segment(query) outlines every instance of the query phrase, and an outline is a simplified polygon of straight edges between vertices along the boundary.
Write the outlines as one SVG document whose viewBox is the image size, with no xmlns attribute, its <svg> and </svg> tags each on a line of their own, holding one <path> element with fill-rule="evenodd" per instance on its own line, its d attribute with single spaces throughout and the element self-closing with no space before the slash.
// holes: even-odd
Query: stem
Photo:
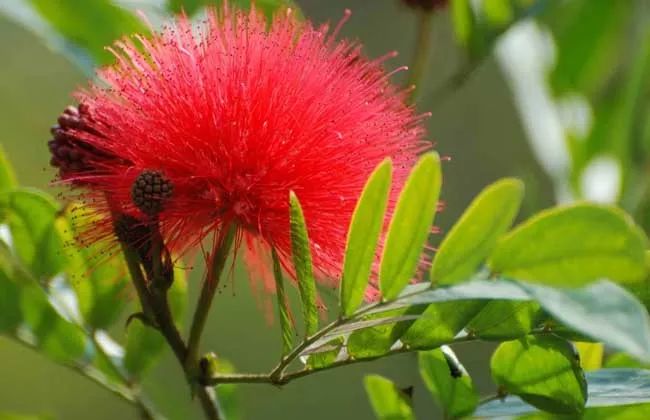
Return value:
<svg viewBox="0 0 650 420">
<path fill-rule="evenodd" d="M 156 288 L 149 288 L 143 275 L 138 254 L 128 244 L 123 244 L 125 258 L 134 284 L 138 293 L 144 311 L 150 310 L 156 327 L 161 333 L 171 348 L 179 363 L 185 372 L 186 376 L 192 385 L 191 380 L 194 374 L 186 366 L 188 350 L 173 319 L 167 298 L 166 289 Z M 205 387 L 198 387 L 196 391 L 207 420 L 221 420 L 221 416 L 215 399 Z M 161 284 L 165 279 L 152 279 L 153 283 Z M 160 258 L 159 254 L 154 258 Z"/>
<path fill-rule="evenodd" d="M 149 292 L 147 284 L 139 264 L 139 257 L 136 251 L 124 243 L 120 243 L 131 278 L 139 298 L 145 318 L 152 322 L 154 321 L 153 311 L 149 297 Z"/>
<path fill-rule="evenodd" d="M 292 350 L 287 356 L 283 357 L 277 366 L 273 369 L 269 375 L 269 377 L 279 381 L 284 376 L 284 372 L 289 365 L 300 356 L 301 353 L 311 345 L 331 331 L 340 326 L 348 320 L 340 317 L 339 319 L 329 324 L 313 335 L 307 338 Z"/>
<path fill-rule="evenodd" d="M 483 64 L 485 58 L 480 58 L 465 64 L 439 86 L 426 93 L 426 97 L 422 101 L 426 101 L 429 105 L 430 110 L 434 110 L 441 106 L 456 90 L 464 85 L 478 68 Z"/>
<path fill-rule="evenodd" d="M 484 398 L 479 401 L 478 406 L 480 406 L 496 400 L 500 400 L 504 398 L 504 396 L 502 395 L 497 394 L 495 395 Z"/>
<path fill-rule="evenodd" d="M 187 366 L 188 354 L 188 350 L 174 322 L 165 293 L 154 291 L 153 298 L 154 303 L 153 306 L 157 324 L 160 331 L 173 351 L 179 363 L 183 369 L 189 381 L 193 391 L 198 396 L 206 418 L 213 420 L 218 420 L 222 418 L 217 405 L 216 398 L 210 395 L 210 390 L 203 386 L 195 387 L 194 380 L 195 375 L 193 366 Z"/>
<path fill-rule="evenodd" d="M 200 386 L 197 392 L 198 397 L 204 412 L 207 418 L 211 420 L 218 420 L 224 417 L 220 413 L 220 409 L 216 395 L 211 395 L 214 391 L 209 388 L 204 386 Z"/>
<path fill-rule="evenodd" d="M 279 380 L 284 377 L 284 372 L 289 365 L 301 355 L 301 353 L 314 343 L 335 329 L 345 324 L 345 323 L 355 321 L 367 313 L 372 311 L 385 305 L 387 302 L 380 301 L 378 302 L 367 306 L 356 311 L 354 314 L 347 318 L 341 317 L 324 327 L 312 336 L 308 337 L 283 358 L 277 366 L 273 369 L 269 375 L 277 380 Z M 419 292 L 412 292 L 414 293 L 404 295 L 402 298 L 417 294 Z"/>
<path fill-rule="evenodd" d="M 115 383 L 108 380 L 103 372 L 93 366 L 74 361 L 63 363 L 61 365 L 91 380 L 107 389 L 115 395 L 133 404 L 138 410 L 143 420 L 152 420 L 160 417 L 153 406 L 132 386 L 129 379 L 125 374 L 113 361 L 98 341 L 94 330 L 80 322 L 73 323 L 82 330 L 91 340 L 95 351 L 103 357 L 111 369 L 121 380 L 123 384 Z M 21 265 L 14 267 L 18 270 L 35 284 L 37 284 L 42 288 L 44 293 L 49 293 L 39 281 Z M 27 342 L 22 340 L 18 337 L 10 336 L 16 342 L 32 350 L 37 351 L 37 347 Z M 138 289 L 139 295 L 142 289 Z"/>
<path fill-rule="evenodd" d="M 144 399 L 144 397 L 134 390 L 133 387 L 127 387 L 131 392 L 132 401 L 138 409 L 143 420 L 152 420 L 160 417 L 151 406 L 149 402 Z M 90 336 L 96 352 L 100 354 L 108 363 L 108 364 L 115 374 L 125 383 L 129 383 L 129 379 L 121 369 L 116 365 L 115 365 L 110 357 L 105 351 L 102 345 L 97 339 L 95 332 L 91 331 Z M 98 370 L 95 374 L 102 374 Z M 101 378 L 97 378 L 97 382 L 101 380 Z M 87 374 L 90 378 L 91 373 Z"/>
<path fill-rule="evenodd" d="M 419 88 L 426 70 L 431 49 L 431 36 L 433 29 L 433 11 L 421 12 L 418 15 L 419 19 L 416 45 L 413 60 L 410 69 L 410 75 L 407 84 L 407 88 L 413 86 L 410 96 L 410 102 L 414 102 L 417 97 Z"/>
<path fill-rule="evenodd" d="M 274 377 L 275 370 L 268 374 L 228 374 L 218 375 L 213 378 L 208 379 L 208 383 L 215 385 L 221 383 L 269 383 L 277 385 L 284 385 L 291 381 L 319 372 L 332 369 L 343 366 L 372 361 L 389 356 L 415 351 L 415 349 L 404 346 L 403 347 L 391 350 L 377 356 L 358 359 L 354 358 L 350 358 L 338 361 L 318 368 L 304 369 Z M 447 344 L 456 344 L 478 340 L 476 337 L 464 336 L 455 339 Z"/>
<path fill-rule="evenodd" d="M 184 363 L 187 369 L 196 370 L 198 367 L 200 342 L 212 303 L 216 291 L 229 253 L 235 238 L 236 227 L 233 223 L 226 227 L 227 232 L 219 241 L 212 252 L 211 258 L 207 273 L 193 318 L 187 350 L 187 356 Z"/>
<path fill-rule="evenodd" d="M 130 387 L 123 385 L 106 381 L 105 376 L 101 371 L 90 365 L 86 365 L 76 362 L 67 362 L 59 365 L 68 369 L 73 372 L 82 376 L 101 386 L 116 396 L 137 408 L 140 413 L 143 420 L 152 420 L 160 417 L 150 405 L 137 391 Z M 14 336 L 7 336 L 13 339 L 14 342 L 34 351 L 38 350 L 35 346 Z M 110 365 L 117 369 L 112 363 Z"/>
<path fill-rule="evenodd" d="M 377 356 L 358 359 L 350 357 L 319 368 L 314 368 L 304 369 L 285 374 L 280 366 L 284 365 L 285 369 L 288 363 L 281 364 L 269 373 L 257 374 L 246 373 L 240 374 L 220 374 L 204 379 L 206 384 L 214 386 L 219 384 L 232 383 L 261 384 L 272 384 L 280 386 L 288 383 L 294 380 L 319 372 L 353 364 L 368 362 L 389 356 L 416 351 L 419 350 L 405 346 L 391 350 Z M 451 345 L 476 341 L 481 340 L 473 335 L 466 335 L 452 340 L 446 345 Z M 543 329 L 538 329 L 530 332 L 529 334 L 538 335 L 553 333 Z M 502 394 L 496 398 L 503 398 Z M 429 350 L 428 348 L 420 350 Z"/>
</svg>

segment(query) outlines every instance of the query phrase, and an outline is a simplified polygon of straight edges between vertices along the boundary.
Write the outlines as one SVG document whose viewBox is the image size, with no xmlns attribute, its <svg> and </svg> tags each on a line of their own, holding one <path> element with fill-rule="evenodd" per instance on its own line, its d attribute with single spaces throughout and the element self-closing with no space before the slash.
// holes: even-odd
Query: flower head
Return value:
<svg viewBox="0 0 650 420">
<path fill-rule="evenodd" d="M 89 206 L 106 221 L 118 213 L 141 221 L 156 219 L 168 248 L 183 253 L 210 235 L 220 236 L 232 222 L 239 227 L 240 237 L 246 245 L 249 266 L 255 271 L 264 265 L 261 261 L 273 246 L 290 271 L 289 192 L 293 190 L 301 201 L 309 232 L 315 268 L 321 281 L 334 280 L 340 273 L 348 226 L 357 200 L 372 169 L 387 156 L 393 159 L 395 169 L 393 199 L 419 153 L 428 147 L 418 114 L 403 102 L 406 94 L 393 86 L 381 65 L 389 55 L 374 62 L 363 57 L 359 44 L 335 40 L 338 30 L 299 21 L 289 13 L 276 17 L 270 26 L 255 10 L 245 14 L 224 6 L 221 12 L 210 11 L 205 22 L 195 29 L 184 15 L 149 40 L 140 36 L 118 42 L 112 49 L 118 63 L 99 71 L 99 81 L 76 93 L 85 117 L 83 127 L 67 131 L 74 149 L 95 150 L 91 164 L 60 166 L 63 181 L 85 187 Z M 112 223 L 97 223 L 88 228 L 93 236 L 110 233 Z"/>
</svg>

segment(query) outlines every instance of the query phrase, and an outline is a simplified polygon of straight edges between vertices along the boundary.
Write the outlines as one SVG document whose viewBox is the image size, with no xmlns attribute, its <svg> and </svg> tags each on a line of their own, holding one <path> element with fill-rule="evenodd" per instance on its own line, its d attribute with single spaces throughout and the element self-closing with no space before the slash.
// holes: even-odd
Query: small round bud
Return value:
<svg viewBox="0 0 650 420">
<path fill-rule="evenodd" d="M 132 186 L 131 193 L 132 200 L 136 207 L 146 214 L 151 216 L 156 215 L 162 211 L 165 203 L 172 195 L 173 191 L 173 183 L 159 171 L 151 170 L 145 170 L 137 176 Z"/>
</svg>

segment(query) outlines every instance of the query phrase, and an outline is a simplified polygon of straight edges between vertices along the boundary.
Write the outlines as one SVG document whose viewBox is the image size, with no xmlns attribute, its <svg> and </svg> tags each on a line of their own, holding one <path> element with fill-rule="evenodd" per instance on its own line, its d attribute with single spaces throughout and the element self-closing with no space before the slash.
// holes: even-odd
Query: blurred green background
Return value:
<svg viewBox="0 0 650 420">
<path fill-rule="evenodd" d="M 630 211 L 642 216 L 646 200 L 647 143 L 650 124 L 644 124 L 650 103 L 647 76 L 647 31 L 650 2 L 643 0 L 553 0 L 545 1 L 517 1 L 512 15 L 471 21 L 473 32 L 467 36 L 459 26 L 458 8 L 435 11 L 430 60 L 417 103 L 418 110 L 434 113 L 426 125 L 439 153 L 452 159 L 444 164 L 443 199 L 447 206 L 436 222 L 446 232 L 479 189 L 502 176 L 518 176 L 528 184 L 524 215 L 555 202 L 583 198 L 620 202 Z M 62 109 L 71 102 L 70 93 L 87 78 L 70 60 L 54 52 L 34 34 L 0 13 L 0 142 L 10 157 L 22 184 L 46 189 L 53 176 L 47 150 L 48 130 Z M 259 419 L 309 418 L 313 420 L 339 418 L 369 419 L 373 417 L 361 382 L 365 373 L 381 373 L 404 387 L 415 386 L 415 412 L 428 419 L 436 411 L 418 376 L 415 354 L 403 356 L 331 370 L 292 383 L 281 389 L 264 385 L 240 386 L 238 396 L 244 418 Z M 10 340 L 0 337 L 0 411 L 50 415 L 63 419 L 95 419 L 137 418 L 137 412 L 106 390 Z M 238 270 L 233 280 L 216 301 L 204 345 L 232 362 L 240 371 L 266 371 L 276 363 L 280 347 L 277 322 L 269 325 L 251 293 L 243 270 Z M 305 16 L 317 23 L 339 20 L 347 7 L 354 12 L 342 31 L 342 36 L 360 40 L 371 58 L 395 49 L 401 54 L 388 65 L 392 67 L 411 63 L 418 22 L 416 13 L 396 0 L 298 0 Z M 183 375 L 168 351 L 144 384 L 145 390 L 160 403 L 162 411 L 174 419 L 199 417 L 197 406 L 191 404 Z M 483 393 L 493 391 L 488 371 L 489 344 L 472 344 L 455 349 Z M 529 21 L 511 28 L 528 15 L 534 15 L 544 42 L 535 42 L 525 34 Z M 190 278 L 190 301 L 194 301 L 200 280 L 198 268 Z M 540 66 L 551 69 L 535 91 L 534 74 Z M 535 52 L 542 56 L 546 48 L 554 49 L 554 61 L 541 65 Z M 111 333 L 120 341 L 126 336 L 126 330 L 119 325 Z M 585 178 L 584 171 L 599 157 L 602 162 Z M 614 193 L 591 188 L 595 185 L 613 185 Z M 138 8 L 138 1 L 121 2 L 131 8 Z M 404 73 L 394 77 L 396 83 L 404 82 Z M 553 98 L 555 102 L 547 105 L 543 99 Z M 517 38 L 512 36 L 515 31 L 525 33 Z M 515 39 L 504 43 L 505 35 Z"/>
</svg>

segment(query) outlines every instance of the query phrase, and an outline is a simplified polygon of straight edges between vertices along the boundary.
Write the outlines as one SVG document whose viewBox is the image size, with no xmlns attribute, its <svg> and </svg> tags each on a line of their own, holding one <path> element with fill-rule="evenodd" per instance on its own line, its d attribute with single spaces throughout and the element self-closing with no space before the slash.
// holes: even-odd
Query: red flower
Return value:
<svg viewBox="0 0 650 420">
<path fill-rule="evenodd" d="M 112 50 L 118 63 L 99 72 L 101 81 L 75 94 L 87 115 L 84 128 L 71 128 L 67 133 L 90 150 L 98 151 L 86 166 L 67 169 L 62 181 L 87 187 L 87 204 L 107 222 L 116 213 L 140 220 L 156 217 L 168 247 L 182 254 L 209 235 L 223 233 L 225 225 L 236 223 L 247 247 L 248 267 L 268 273 L 261 260 L 271 245 L 277 249 L 286 267 L 290 267 L 290 243 L 288 205 L 289 191 L 294 190 L 302 204 L 311 240 L 314 264 L 321 282 L 339 278 L 348 226 L 357 199 L 371 170 L 388 155 L 395 164 L 393 199 L 419 153 L 428 147 L 420 121 L 424 118 L 404 103 L 405 93 L 392 85 L 381 63 L 394 54 L 370 62 L 362 56 L 358 44 L 335 40 L 338 27 L 333 31 L 296 20 L 289 12 L 276 18 L 269 27 L 261 14 L 236 12 L 225 6 L 221 15 L 211 10 L 204 25 L 197 29 L 183 16 L 152 39 L 136 36 L 140 46 L 129 40 L 118 42 Z M 112 223 L 95 223 L 88 232 L 94 237 L 109 234 Z M 272 290 L 272 280 L 265 283 Z"/>
</svg>

